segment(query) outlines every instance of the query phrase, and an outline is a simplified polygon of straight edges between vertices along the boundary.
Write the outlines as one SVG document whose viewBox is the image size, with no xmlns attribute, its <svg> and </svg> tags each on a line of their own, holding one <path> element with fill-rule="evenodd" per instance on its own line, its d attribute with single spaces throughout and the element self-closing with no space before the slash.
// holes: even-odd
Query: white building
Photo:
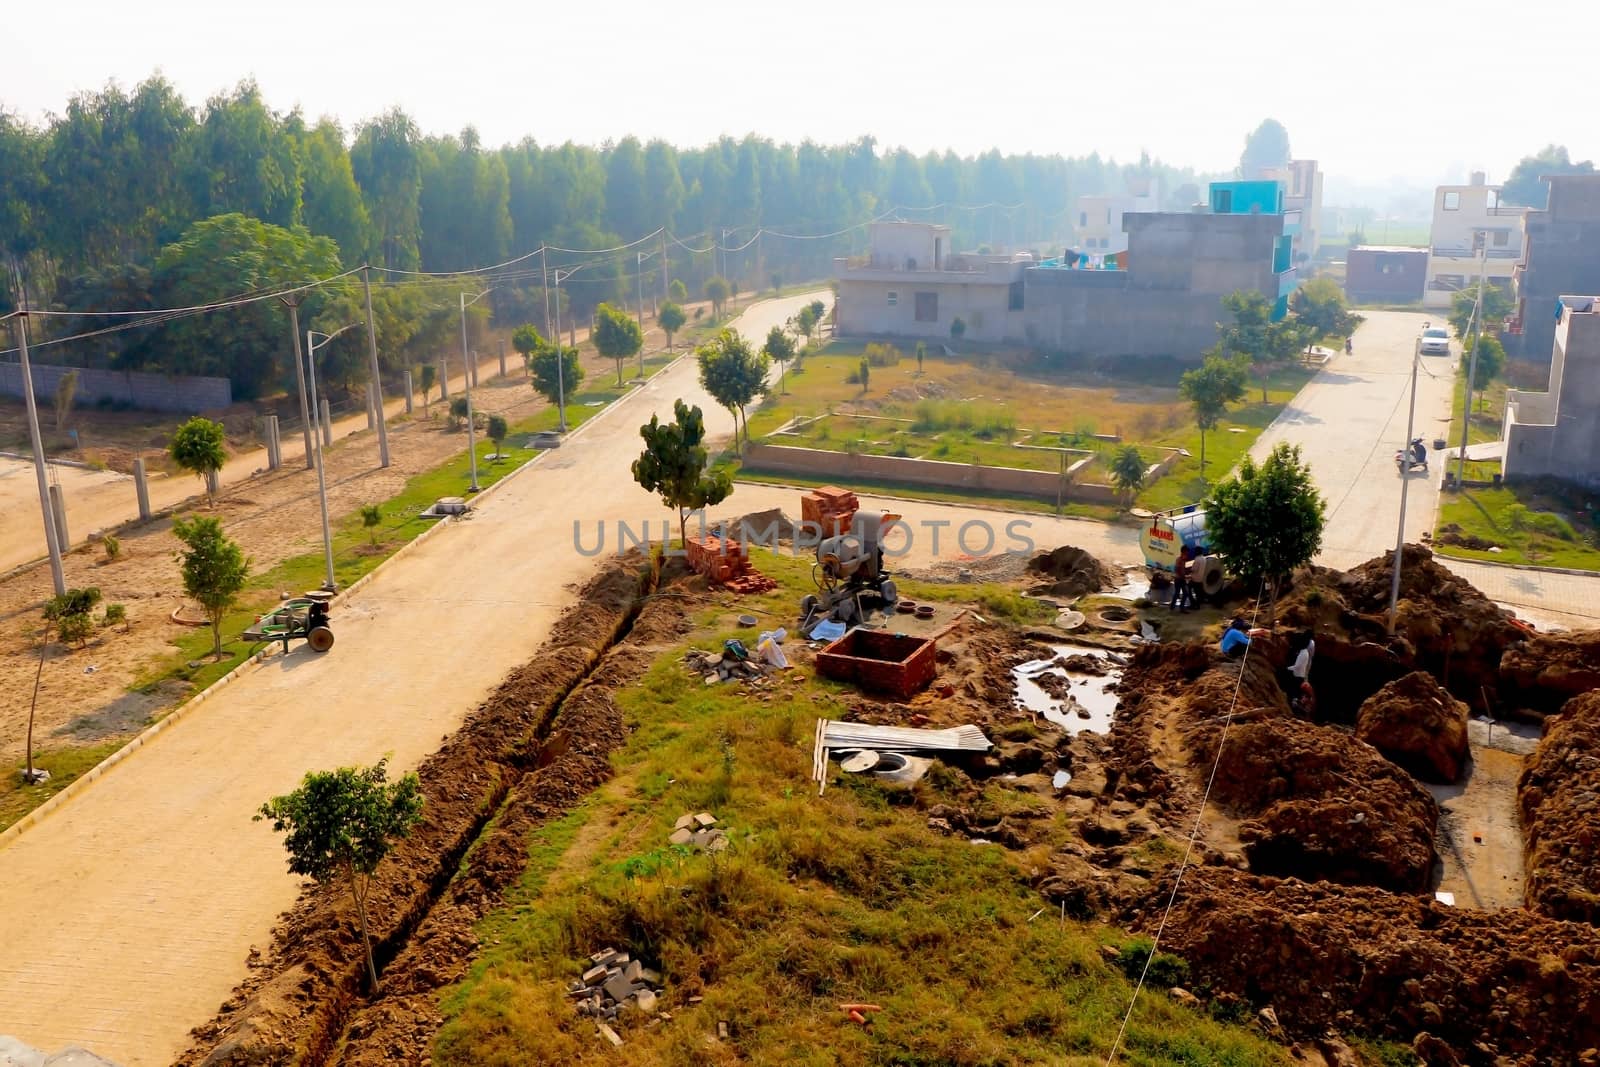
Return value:
<svg viewBox="0 0 1600 1067">
<path fill-rule="evenodd" d="M 1322 204 L 1323 176 L 1315 160 L 1291 160 L 1285 167 L 1265 169 L 1260 177 L 1279 181 L 1284 187 L 1284 212 L 1299 212 L 1300 227 L 1293 244 L 1293 257 L 1296 265 L 1308 262 L 1315 257 L 1320 246 L 1323 233 Z"/>
<path fill-rule="evenodd" d="M 1078 197 L 1073 220 L 1075 249 L 1094 255 L 1114 254 L 1128 250 L 1128 237 L 1123 226 L 1123 216 L 1128 213 L 1160 211 L 1160 203 L 1152 182 L 1146 181 L 1140 188 L 1123 195 L 1085 195 Z"/>
<path fill-rule="evenodd" d="M 1500 187 L 1486 184 L 1484 172 L 1474 172 L 1468 185 L 1443 185 L 1436 189 L 1423 301 L 1426 307 L 1449 307 L 1455 292 L 1475 287 L 1481 272 L 1488 284 L 1511 293 L 1514 267 L 1523 257 L 1525 245 L 1524 218 L 1527 208 L 1500 205 Z"/>
</svg>

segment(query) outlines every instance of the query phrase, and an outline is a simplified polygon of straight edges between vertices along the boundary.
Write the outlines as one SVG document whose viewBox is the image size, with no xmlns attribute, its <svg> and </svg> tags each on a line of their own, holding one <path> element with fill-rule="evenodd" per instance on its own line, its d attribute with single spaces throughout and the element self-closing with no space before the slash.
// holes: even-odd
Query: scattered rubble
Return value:
<svg viewBox="0 0 1600 1067">
<path fill-rule="evenodd" d="M 595 1020 L 599 1034 L 616 1047 L 624 1041 L 609 1024 L 616 1021 L 624 1012 L 633 1011 L 645 1016 L 658 1016 L 659 999 L 663 992 L 661 975 L 656 970 L 646 967 L 628 952 L 607 948 L 588 956 L 589 965 L 578 979 L 569 984 L 566 995 L 573 1000 L 577 1013 Z M 660 1013 L 659 1018 L 670 1019 L 670 1013 Z"/>
<path fill-rule="evenodd" d="M 1545 735 L 1525 766 L 1519 784 L 1519 803 L 1526 837 L 1527 865 L 1527 906 L 1554 918 L 1600 925 L 1600 690 L 1570 700 L 1558 715 L 1549 720 Z"/>
<path fill-rule="evenodd" d="M 702 676 L 707 685 L 729 681 L 758 681 L 779 668 L 756 657 L 739 642 L 729 642 L 720 653 L 693 649 L 684 654 L 684 661 L 690 670 Z"/>
<path fill-rule="evenodd" d="M 1452 783 L 1460 779 L 1469 754 L 1467 706 L 1447 692 L 1427 672 L 1417 671 L 1388 684 L 1362 704 L 1357 717 L 1356 736 L 1379 750 L 1389 759 L 1426 781 Z"/>
<path fill-rule="evenodd" d="M 684 814 L 677 819 L 667 841 L 670 845 L 691 847 L 713 853 L 725 850 L 729 843 L 726 833 L 718 824 L 718 820 L 708 812 L 702 812 L 697 814 Z"/>
</svg>

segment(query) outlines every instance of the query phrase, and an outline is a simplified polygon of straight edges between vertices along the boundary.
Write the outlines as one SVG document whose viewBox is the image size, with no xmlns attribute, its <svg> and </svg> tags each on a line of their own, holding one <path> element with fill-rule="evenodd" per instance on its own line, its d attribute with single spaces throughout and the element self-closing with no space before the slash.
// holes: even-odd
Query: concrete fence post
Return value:
<svg viewBox="0 0 1600 1067">
<path fill-rule="evenodd" d="M 279 419 L 278 415 L 268 415 L 263 418 L 269 470 L 278 470 L 281 466 Z"/>
<path fill-rule="evenodd" d="M 499 342 L 499 375 L 503 378 L 507 376 L 506 348 L 505 341 L 502 337 Z"/>
<path fill-rule="evenodd" d="M 405 409 L 407 414 L 411 414 L 414 409 L 414 389 L 412 372 L 409 367 L 404 371 L 405 393 Z"/>
<path fill-rule="evenodd" d="M 366 390 L 366 402 L 367 426 L 368 430 L 374 429 L 377 424 L 374 394 L 375 396 L 375 389 L 373 385 L 369 383 Z"/>
<path fill-rule="evenodd" d="M 473 387 L 479 386 L 478 371 L 478 359 L 475 349 L 471 354 L 469 362 L 469 367 L 471 378 L 471 383 Z"/>
<path fill-rule="evenodd" d="M 441 401 L 448 401 L 449 397 L 448 382 L 448 364 L 442 359 L 440 359 L 437 377 L 439 382 L 441 393 Z"/>
<path fill-rule="evenodd" d="M 149 521 L 151 514 L 145 460 L 140 456 L 134 460 L 133 473 L 139 516 L 141 521 Z"/>
<path fill-rule="evenodd" d="M 331 447 L 332 442 L 331 431 L 331 410 L 328 398 L 321 398 L 320 403 L 320 414 L 322 427 L 323 448 Z"/>
<path fill-rule="evenodd" d="M 57 484 L 50 484 L 48 490 L 51 508 L 54 519 L 54 527 L 56 535 L 58 551 L 64 555 L 70 550 L 71 540 L 67 527 L 64 497 L 61 486 Z"/>
</svg>

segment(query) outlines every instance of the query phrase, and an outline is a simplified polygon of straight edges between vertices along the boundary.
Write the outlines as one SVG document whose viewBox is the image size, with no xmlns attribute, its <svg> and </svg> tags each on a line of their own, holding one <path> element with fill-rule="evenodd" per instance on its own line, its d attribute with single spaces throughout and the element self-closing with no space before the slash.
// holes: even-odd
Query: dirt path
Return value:
<svg viewBox="0 0 1600 1067">
<path fill-rule="evenodd" d="M 444 529 L 341 606 L 337 653 L 313 659 L 299 650 L 245 676 L 126 759 L 44 821 L 3 845 L 6 878 L 0 889 L 0 1029 L 41 1048 L 80 1043 L 131 1067 L 168 1063 L 185 1045 L 189 1027 L 211 1016 L 241 977 L 251 945 L 266 947 L 274 917 L 293 903 L 299 883 L 285 873 L 281 844 L 249 816 L 265 798 L 293 787 L 306 769 L 369 762 L 388 752 L 397 770 L 415 766 L 510 669 L 528 658 L 595 562 L 574 545 L 574 518 L 666 520 L 666 512 L 632 483 L 627 467 L 639 450 L 637 426 L 681 396 L 704 406 L 709 432 L 720 440 L 731 433 L 731 418 L 700 392 L 691 362 L 663 372 L 583 428 L 560 449 L 483 500 L 471 519 Z M 740 328 L 756 338 L 791 313 L 803 297 L 760 304 L 742 317 Z"/>
<path fill-rule="evenodd" d="M 1531 751 L 1538 736 L 1520 736 L 1531 731 L 1496 723 L 1491 741 L 1487 723 L 1469 722 L 1472 760 L 1465 781 L 1454 786 L 1428 786 L 1441 808 L 1437 847 L 1444 868 L 1437 889 L 1453 894 L 1457 906 L 1494 910 L 1524 906 L 1524 842 L 1518 810 L 1517 783 L 1527 753 Z"/>
</svg>

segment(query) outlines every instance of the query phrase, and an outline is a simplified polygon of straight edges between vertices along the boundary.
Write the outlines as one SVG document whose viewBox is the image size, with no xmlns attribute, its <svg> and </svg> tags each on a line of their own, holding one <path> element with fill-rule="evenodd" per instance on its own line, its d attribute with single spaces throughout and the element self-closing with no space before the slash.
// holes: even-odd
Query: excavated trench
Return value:
<svg viewBox="0 0 1600 1067">
<path fill-rule="evenodd" d="M 418 770 L 426 802 L 423 822 L 379 868 L 369 896 L 375 956 L 384 979 L 379 996 L 368 996 L 352 904 L 342 886 L 308 887 L 274 933 L 273 949 L 210 1022 L 193 1030 L 193 1046 L 176 1062 L 183 1067 L 284 1062 L 316 1067 L 334 1063 L 422 1062 L 426 1048 L 409 1049 L 395 1035 L 420 1032 L 413 1022 L 423 1001 L 434 1012 L 436 989 L 455 979 L 445 961 L 467 963 L 475 946 L 470 927 L 522 871 L 525 834 L 533 826 L 564 813 L 609 775 L 608 752 L 622 741 L 623 728 L 609 691 L 641 668 L 642 652 L 635 650 L 624 668 L 614 666 L 645 618 L 657 636 L 677 635 L 683 607 L 675 598 L 650 598 L 661 583 L 676 578 L 681 565 L 632 554 L 610 561 L 586 586 L 533 658 L 512 672 Z M 424 966 L 405 966 L 420 949 L 430 950 Z"/>
</svg>

